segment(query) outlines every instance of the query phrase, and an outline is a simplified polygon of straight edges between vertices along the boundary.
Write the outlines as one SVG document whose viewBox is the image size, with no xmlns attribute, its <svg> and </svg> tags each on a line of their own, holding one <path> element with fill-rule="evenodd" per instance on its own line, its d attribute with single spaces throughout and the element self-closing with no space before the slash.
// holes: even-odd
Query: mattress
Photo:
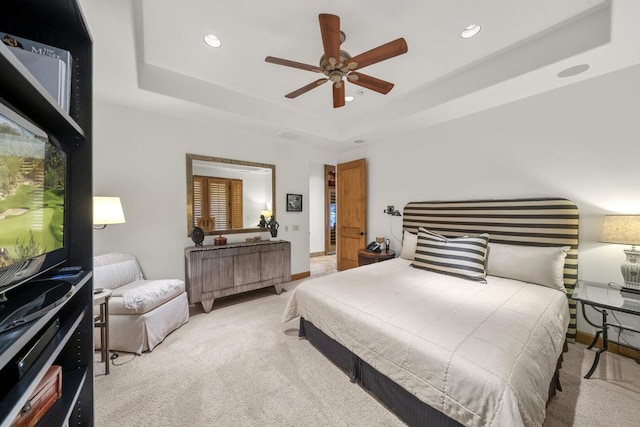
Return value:
<svg viewBox="0 0 640 427">
<path fill-rule="evenodd" d="M 562 351 L 569 319 L 569 313 L 566 294 L 554 289 L 509 279 L 487 276 L 487 285 L 413 268 L 408 260 L 399 258 L 309 280 L 296 287 L 289 298 L 283 317 L 283 322 L 302 316 L 353 353 L 422 401 L 462 424 L 475 426 L 486 425 L 541 425 L 544 420 L 549 385 Z"/>
</svg>

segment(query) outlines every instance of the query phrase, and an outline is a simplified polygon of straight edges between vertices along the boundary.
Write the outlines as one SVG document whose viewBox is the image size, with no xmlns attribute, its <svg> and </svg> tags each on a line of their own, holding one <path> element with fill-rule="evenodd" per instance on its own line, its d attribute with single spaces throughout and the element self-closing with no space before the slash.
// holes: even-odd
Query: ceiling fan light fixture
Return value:
<svg viewBox="0 0 640 427">
<path fill-rule="evenodd" d="M 344 76 L 342 72 L 337 70 L 333 70 L 335 71 L 331 71 L 328 76 L 329 80 L 333 82 L 333 83 L 337 83 L 342 81 L 343 77 Z"/>
<path fill-rule="evenodd" d="M 213 34 L 208 34 L 203 37 L 204 42 L 208 45 L 208 46 L 216 48 L 220 47 L 222 43 L 221 42 L 218 38 L 218 37 Z"/>
<path fill-rule="evenodd" d="M 473 24 L 468 26 L 461 31 L 460 36 L 464 39 L 466 39 L 471 38 L 475 36 L 480 32 L 481 28 L 482 27 L 478 24 Z"/>
<path fill-rule="evenodd" d="M 345 97 L 345 101 L 348 102 L 352 102 L 354 99 L 354 97 L 350 95 L 346 96 Z"/>
</svg>

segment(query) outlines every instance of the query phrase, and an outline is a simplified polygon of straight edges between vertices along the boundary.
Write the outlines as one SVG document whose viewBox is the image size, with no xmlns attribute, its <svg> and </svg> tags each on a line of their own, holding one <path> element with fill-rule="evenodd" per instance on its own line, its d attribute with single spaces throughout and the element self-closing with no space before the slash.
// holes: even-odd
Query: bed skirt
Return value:
<svg viewBox="0 0 640 427">
<path fill-rule="evenodd" d="M 349 375 L 352 382 L 358 382 L 361 387 L 369 392 L 406 423 L 411 426 L 432 426 L 436 427 L 461 426 L 461 424 L 423 402 L 362 360 L 336 341 L 326 335 L 310 322 L 301 317 L 300 319 L 299 336 L 307 338 L 309 342 L 335 364 Z"/>
<path fill-rule="evenodd" d="M 369 392 L 402 420 L 411 426 L 431 426 L 438 427 L 461 426 L 461 424 L 428 405 L 387 377 L 379 372 L 339 343 L 326 335 L 310 322 L 300 316 L 299 337 L 306 338 L 310 343 L 330 360 L 349 375 L 351 381 L 359 384 L 365 390 Z M 562 353 L 561 355 L 549 388 L 549 400 L 554 395 L 556 390 L 561 390 L 559 379 L 559 372 L 562 362 Z M 567 347 L 566 342 L 564 352 Z"/>
</svg>

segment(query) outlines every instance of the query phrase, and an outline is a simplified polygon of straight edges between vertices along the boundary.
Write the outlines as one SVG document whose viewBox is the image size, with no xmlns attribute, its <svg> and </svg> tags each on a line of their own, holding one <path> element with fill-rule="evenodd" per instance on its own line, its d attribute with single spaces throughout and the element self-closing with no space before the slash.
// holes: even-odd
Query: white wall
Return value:
<svg viewBox="0 0 640 427">
<path fill-rule="evenodd" d="M 369 236 L 388 235 L 390 223 L 393 229 L 392 247 L 399 248 L 402 230 L 402 218 L 392 218 L 382 212 L 387 204 L 392 204 L 401 209 L 408 201 L 561 196 L 573 200 L 580 210 L 579 278 L 599 282 L 622 281 L 619 266 L 624 259 L 623 246 L 597 243 L 604 214 L 622 212 L 640 213 L 640 189 L 637 176 L 640 151 L 640 66 L 624 70 L 430 128 L 419 133 L 383 141 L 368 138 L 366 145 L 343 155 L 340 162 L 365 157 L 368 161 Z M 580 322 L 579 329 L 589 331 L 591 327 Z"/>
<path fill-rule="evenodd" d="M 309 201 L 308 205 L 309 211 L 310 233 L 310 253 L 324 252 L 325 248 L 325 187 L 324 164 L 311 163 L 309 167 Z"/>
<path fill-rule="evenodd" d="M 94 107 L 93 189 L 95 195 L 115 195 L 121 198 L 127 222 L 122 225 L 113 225 L 94 233 L 94 255 L 115 251 L 131 252 L 137 256 L 146 275 L 151 278 L 171 277 L 184 278 L 184 248 L 194 244 L 187 236 L 186 203 L 186 153 L 251 161 L 276 165 L 276 218 L 280 225 L 278 237 L 292 242 L 292 274 L 309 272 L 309 223 L 308 208 L 302 213 L 287 213 L 285 207 L 285 193 L 300 193 L 308 201 L 309 191 L 309 159 L 325 160 L 326 153 L 307 147 L 303 140 L 292 142 L 279 140 L 269 135 L 261 135 L 222 125 L 189 122 L 138 110 L 98 102 Z M 228 241 L 243 241 L 247 236 L 260 234 L 265 238 L 271 237 L 268 232 L 260 233 L 227 235 Z M 212 244 L 212 236 L 207 236 L 204 244 Z M 292 225 L 299 225 L 300 231 L 292 231 Z M 336 159 L 327 158 L 328 163 Z"/>
</svg>

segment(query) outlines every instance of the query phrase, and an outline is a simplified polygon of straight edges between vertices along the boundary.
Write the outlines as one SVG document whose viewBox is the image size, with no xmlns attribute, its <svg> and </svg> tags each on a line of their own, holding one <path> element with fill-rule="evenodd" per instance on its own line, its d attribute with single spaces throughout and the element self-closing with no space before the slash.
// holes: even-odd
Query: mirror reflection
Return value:
<svg viewBox="0 0 640 427">
<path fill-rule="evenodd" d="M 187 230 L 189 236 L 195 226 L 202 228 L 206 235 L 266 231 L 265 224 L 275 213 L 275 165 L 191 154 L 187 154 Z"/>
</svg>

